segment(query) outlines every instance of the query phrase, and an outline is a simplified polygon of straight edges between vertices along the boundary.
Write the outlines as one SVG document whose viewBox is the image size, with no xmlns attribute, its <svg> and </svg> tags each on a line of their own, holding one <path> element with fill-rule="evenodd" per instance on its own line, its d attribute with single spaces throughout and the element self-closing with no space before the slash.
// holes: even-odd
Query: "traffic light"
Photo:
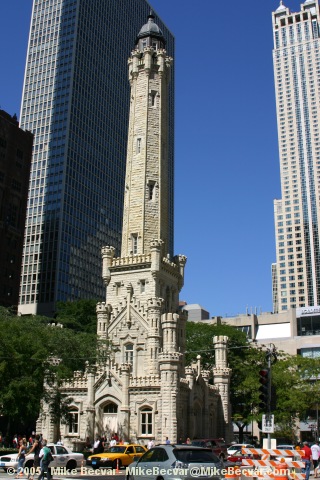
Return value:
<svg viewBox="0 0 320 480">
<path fill-rule="evenodd" d="M 269 394 L 270 370 L 269 369 L 264 369 L 259 371 L 259 381 L 260 385 L 259 390 L 260 393 L 259 398 L 260 399 L 259 408 L 265 412 L 269 411 L 268 410 L 269 405 L 270 401 Z"/>
</svg>

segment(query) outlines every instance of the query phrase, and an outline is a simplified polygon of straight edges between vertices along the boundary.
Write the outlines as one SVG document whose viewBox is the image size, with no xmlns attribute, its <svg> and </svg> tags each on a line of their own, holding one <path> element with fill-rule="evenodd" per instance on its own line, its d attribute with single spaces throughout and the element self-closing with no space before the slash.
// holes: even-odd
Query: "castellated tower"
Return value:
<svg viewBox="0 0 320 480">
<path fill-rule="evenodd" d="M 168 159 L 168 88 L 173 60 L 166 54 L 164 38 L 151 13 L 147 22 L 140 30 L 128 63 L 131 89 L 122 244 L 121 256 L 117 259 L 113 246 L 102 247 L 103 278 L 106 288 L 106 301 L 97 305 L 97 332 L 102 344 L 106 345 L 106 362 L 87 372 L 85 378 L 76 379 L 70 392 L 75 406 L 81 405 L 82 414 L 79 420 L 78 438 L 85 438 L 97 433 L 109 438 L 116 433 L 121 440 L 144 443 L 151 439 L 163 444 L 167 436 L 174 443 L 180 439 L 223 436 L 230 441 L 228 428 L 221 428 L 231 422 L 226 410 L 221 411 L 220 390 L 223 394 L 223 406 L 228 399 L 228 384 L 223 367 L 216 370 L 220 380 L 212 384 L 212 372 L 202 371 L 200 356 L 196 365 L 185 367 L 186 315 L 179 311 L 179 293 L 183 285 L 186 257 L 182 255 L 173 256 L 170 250 L 173 236 L 170 219 L 170 167 Z M 226 350 L 226 342 L 219 342 L 219 352 Z M 219 411 L 224 418 L 219 422 Z"/>
<path fill-rule="evenodd" d="M 179 255 L 172 258 L 169 249 L 170 225 L 168 212 L 169 208 L 168 121 L 168 87 L 171 75 L 172 58 L 168 57 L 165 50 L 165 40 L 151 13 L 138 35 L 136 45 L 128 61 L 131 90 L 122 241 L 121 258 L 115 258 L 113 247 L 104 247 L 102 251 L 103 261 L 103 278 L 107 288 L 105 312 L 101 313 L 102 305 L 98 304 L 98 334 L 112 342 L 114 352 L 110 361 L 110 375 L 119 377 L 121 385 L 121 395 L 118 399 L 118 429 L 124 437 L 135 438 L 151 435 L 161 442 L 167 437 L 177 439 L 176 403 L 179 399 L 179 386 L 184 366 L 182 351 L 185 341 L 185 327 L 186 317 L 178 314 L 179 293 L 183 285 L 186 257 Z M 104 319 L 107 311 L 111 312 L 109 320 Z"/>
</svg>

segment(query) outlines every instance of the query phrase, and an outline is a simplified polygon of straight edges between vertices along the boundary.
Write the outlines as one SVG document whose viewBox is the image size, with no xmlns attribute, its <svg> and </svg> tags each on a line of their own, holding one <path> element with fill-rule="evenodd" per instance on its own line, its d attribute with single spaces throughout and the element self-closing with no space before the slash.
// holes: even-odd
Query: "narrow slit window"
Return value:
<svg viewBox="0 0 320 480">
<path fill-rule="evenodd" d="M 155 91 L 151 91 L 150 95 L 151 101 L 151 106 L 154 106 L 152 107 L 156 106 L 156 98 L 157 92 Z"/>
<path fill-rule="evenodd" d="M 131 238 L 132 246 L 132 254 L 137 254 L 138 250 L 138 235 L 136 234 L 132 234 Z"/>
<path fill-rule="evenodd" d="M 141 138 L 137 138 L 136 148 L 136 152 L 137 154 L 141 153 Z"/>
<path fill-rule="evenodd" d="M 148 187 L 148 196 L 150 201 L 154 199 L 154 194 L 155 182 L 149 182 Z"/>
</svg>

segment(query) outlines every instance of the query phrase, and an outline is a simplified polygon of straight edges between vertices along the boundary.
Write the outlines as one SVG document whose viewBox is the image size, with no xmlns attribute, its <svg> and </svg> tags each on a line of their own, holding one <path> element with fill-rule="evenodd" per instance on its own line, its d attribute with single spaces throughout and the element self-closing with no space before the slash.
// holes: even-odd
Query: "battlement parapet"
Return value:
<svg viewBox="0 0 320 480">
<path fill-rule="evenodd" d="M 162 324 L 167 323 L 177 323 L 177 322 L 179 318 L 179 314 L 175 313 L 166 313 L 161 316 L 161 322 Z M 165 329 L 165 325 L 163 325 L 164 327 Z"/>
<path fill-rule="evenodd" d="M 124 266 L 128 266 L 146 264 L 150 264 L 151 262 L 151 254 L 145 254 L 143 255 L 134 255 L 126 257 L 118 257 L 113 259 L 112 263 L 112 267 Z"/>
<path fill-rule="evenodd" d="M 63 383 L 63 388 L 68 389 L 86 389 L 87 387 L 87 379 L 86 375 L 82 372 L 79 371 L 75 371 L 73 376 L 71 379 L 67 380 Z"/>
<path fill-rule="evenodd" d="M 178 352 L 161 352 L 158 357 L 159 363 L 171 361 L 174 362 L 179 362 L 182 355 L 182 354 Z"/>
<path fill-rule="evenodd" d="M 231 372 L 231 369 L 227 367 L 214 367 L 213 370 L 214 376 L 221 376 L 221 375 L 225 376 L 229 376 Z"/>
<path fill-rule="evenodd" d="M 160 387 L 160 379 L 159 375 L 148 375 L 150 376 L 140 377 L 131 377 L 129 387 Z"/>
</svg>

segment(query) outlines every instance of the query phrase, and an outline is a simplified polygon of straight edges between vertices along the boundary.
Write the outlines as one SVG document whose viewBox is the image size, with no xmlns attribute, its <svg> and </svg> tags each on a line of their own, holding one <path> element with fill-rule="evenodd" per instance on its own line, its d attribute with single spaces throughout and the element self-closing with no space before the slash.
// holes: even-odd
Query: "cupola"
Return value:
<svg viewBox="0 0 320 480">
<path fill-rule="evenodd" d="M 155 17 L 151 11 L 148 17 L 147 23 L 143 25 L 137 37 L 136 42 L 136 48 L 141 51 L 147 47 L 151 47 L 155 49 L 155 50 L 164 48 L 166 43 L 162 32 L 158 25 L 154 21 Z"/>
</svg>

